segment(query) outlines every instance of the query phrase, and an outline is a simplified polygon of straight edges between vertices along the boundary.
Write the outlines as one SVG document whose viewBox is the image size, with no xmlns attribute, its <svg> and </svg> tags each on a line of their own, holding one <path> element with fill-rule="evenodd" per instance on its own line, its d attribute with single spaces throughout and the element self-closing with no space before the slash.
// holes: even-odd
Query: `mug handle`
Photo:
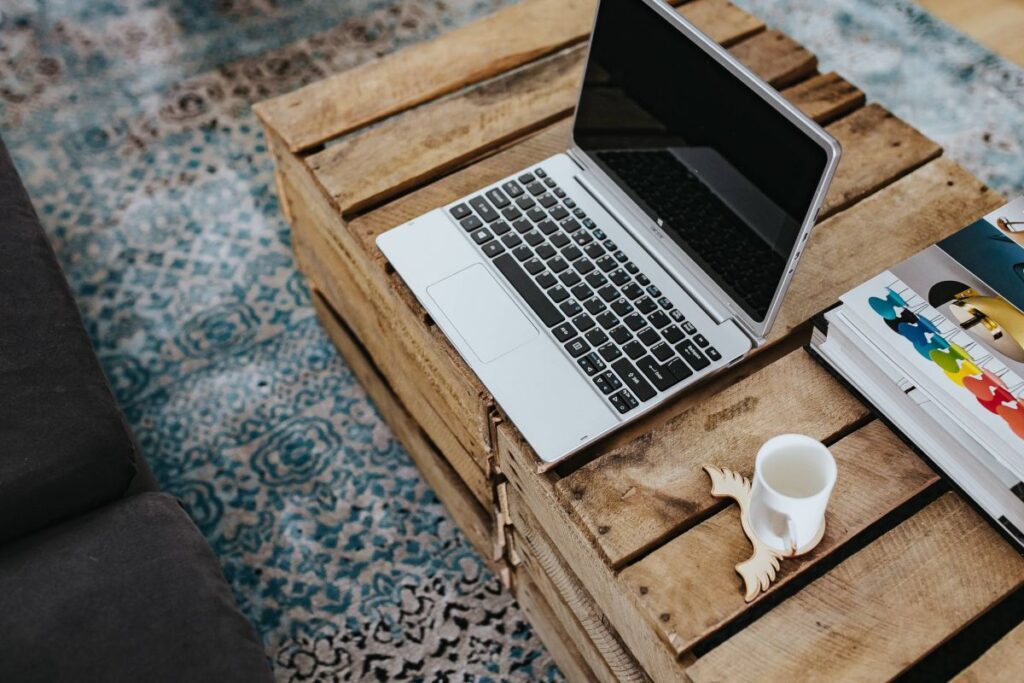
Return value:
<svg viewBox="0 0 1024 683">
<path fill-rule="evenodd" d="M 795 525 L 792 517 L 788 515 L 784 515 L 786 522 L 786 532 L 784 538 L 785 546 L 788 548 L 787 555 L 795 555 L 797 551 L 796 539 L 797 537 Z"/>
</svg>

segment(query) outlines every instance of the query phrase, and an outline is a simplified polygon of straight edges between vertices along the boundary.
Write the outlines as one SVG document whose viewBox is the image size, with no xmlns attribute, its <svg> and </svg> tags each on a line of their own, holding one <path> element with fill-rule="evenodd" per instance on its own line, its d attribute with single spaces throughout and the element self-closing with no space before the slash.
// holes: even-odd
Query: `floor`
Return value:
<svg viewBox="0 0 1024 683">
<path fill-rule="evenodd" d="M 919 4 L 932 13 L 995 52 L 1024 67 L 1024 0 L 918 0 Z"/>
</svg>

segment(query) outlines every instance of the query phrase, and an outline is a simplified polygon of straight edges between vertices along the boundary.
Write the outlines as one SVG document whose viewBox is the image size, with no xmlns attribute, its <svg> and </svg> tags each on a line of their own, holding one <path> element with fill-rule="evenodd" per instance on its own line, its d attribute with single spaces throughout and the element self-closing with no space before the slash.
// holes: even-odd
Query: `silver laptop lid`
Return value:
<svg viewBox="0 0 1024 683">
<path fill-rule="evenodd" d="M 772 325 L 841 153 L 835 139 L 666 4 L 657 0 L 600 0 L 573 129 L 573 153 L 601 188 L 640 221 L 639 229 L 653 235 L 666 265 L 697 281 L 701 298 L 709 297 L 745 327 L 758 341 L 764 338 Z"/>
</svg>

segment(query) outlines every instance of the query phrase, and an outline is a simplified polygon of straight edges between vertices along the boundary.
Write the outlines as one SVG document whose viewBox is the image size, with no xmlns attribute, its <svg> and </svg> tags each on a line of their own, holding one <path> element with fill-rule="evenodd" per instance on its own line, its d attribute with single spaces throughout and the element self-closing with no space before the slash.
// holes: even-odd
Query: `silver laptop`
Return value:
<svg viewBox="0 0 1024 683">
<path fill-rule="evenodd" d="M 550 464 L 582 448 L 744 357 L 754 346 L 764 343 L 838 162 L 839 146 L 827 133 L 660 0 L 600 0 L 569 149 L 453 203 L 380 235 L 377 245 L 544 462 Z"/>
</svg>

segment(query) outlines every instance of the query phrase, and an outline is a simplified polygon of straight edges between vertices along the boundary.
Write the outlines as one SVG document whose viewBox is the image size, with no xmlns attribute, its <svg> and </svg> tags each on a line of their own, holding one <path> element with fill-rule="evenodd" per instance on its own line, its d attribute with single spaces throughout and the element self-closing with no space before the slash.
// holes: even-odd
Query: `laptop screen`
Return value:
<svg viewBox="0 0 1024 683">
<path fill-rule="evenodd" d="M 826 149 L 641 0 L 601 0 L 574 129 L 574 141 L 729 295 L 757 322 L 764 322 L 828 161 Z"/>
</svg>

